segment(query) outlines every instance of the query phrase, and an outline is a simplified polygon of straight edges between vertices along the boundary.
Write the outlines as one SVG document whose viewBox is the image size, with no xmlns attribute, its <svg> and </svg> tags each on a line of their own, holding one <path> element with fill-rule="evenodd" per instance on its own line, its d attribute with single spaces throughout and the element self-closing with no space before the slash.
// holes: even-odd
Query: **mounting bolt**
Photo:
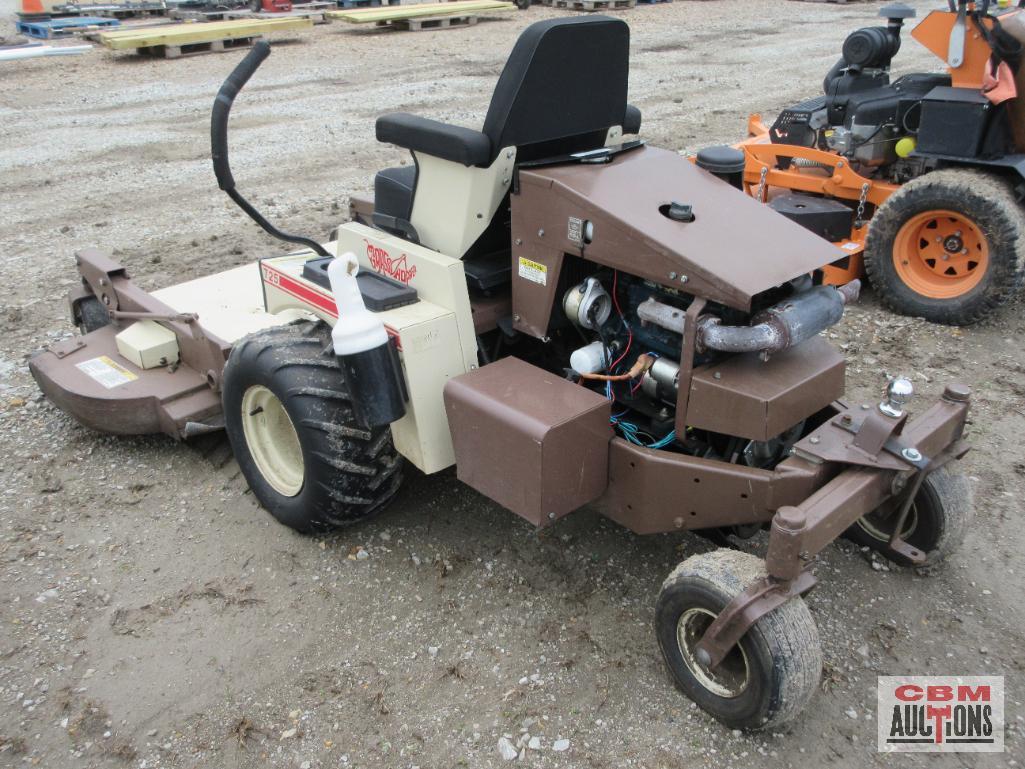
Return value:
<svg viewBox="0 0 1025 769">
<path fill-rule="evenodd" d="M 683 527 L 684 522 L 682 517 L 676 517 L 674 520 L 674 524 L 677 529 L 682 529 Z"/>
<path fill-rule="evenodd" d="M 671 271 L 668 276 L 670 280 L 676 280 L 678 275 L 675 271 Z"/>
<path fill-rule="evenodd" d="M 556 516 L 554 512 L 550 512 L 549 514 L 548 512 L 548 519 L 554 521 Z"/>
<path fill-rule="evenodd" d="M 922 454 L 916 449 L 912 447 L 908 447 L 901 451 L 901 455 L 907 460 L 911 462 L 919 462 L 922 458 Z"/>
<path fill-rule="evenodd" d="M 969 402 L 971 395 L 971 389 L 965 385 L 957 384 L 951 384 L 946 387 L 942 396 L 945 400 L 956 402 Z"/>
<path fill-rule="evenodd" d="M 820 438 L 814 435 L 809 438 L 809 442 L 812 444 L 816 444 L 820 443 Z"/>
<path fill-rule="evenodd" d="M 687 275 L 680 275 L 679 279 L 681 283 L 687 283 L 689 279 Z"/>
<path fill-rule="evenodd" d="M 698 662 L 702 665 L 706 667 L 711 666 L 711 657 L 707 651 L 702 648 L 698 648 L 696 652 L 696 657 Z"/>
<path fill-rule="evenodd" d="M 506 157 L 510 159 L 514 157 L 514 153 L 515 154 L 513 150 L 510 150 L 506 152 Z"/>
<path fill-rule="evenodd" d="M 850 414 L 844 414 L 841 418 L 841 423 L 846 426 L 852 425 L 853 420 Z"/>
<path fill-rule="evenodd" d="M 515 244 L 518 245 L 522 245 L 522 239 L 518 238 L 515 240 Z"/>
<path fill-rule="evenodd" d="M 713 373 L 713 378 L 717 380 L 721 380 L 722 376 L 721 372 L 717 371 Z"/>
<path fill-rule="evenodd" d="M 538 230 L 538 237 L 543 237 L 545 233 L 544 229 L 542 228 Z"/>
</svg>

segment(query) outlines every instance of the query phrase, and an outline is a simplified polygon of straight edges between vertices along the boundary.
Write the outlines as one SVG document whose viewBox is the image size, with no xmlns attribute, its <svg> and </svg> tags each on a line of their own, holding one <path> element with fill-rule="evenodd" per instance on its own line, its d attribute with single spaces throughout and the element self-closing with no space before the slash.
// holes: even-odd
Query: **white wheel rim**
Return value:
<svg viewBox="0 0 1025 769">
<path fill-rule="evenodd" d="M 696 655 L 697 645 L 710 624 L 715 620 L 716 614 L 706 609 L 695 607 L 682 613 L 677 622 L 677 641 L 684 664 L 697 681 L 707 690 L 720 697 L 730 699 L 737 697 L 747 688 L 750 678 L 750 668 L 743 648 L 739 642 L 713 671 L 699 662 Z"/>
<path fill-rule="evenodd" d="M 262 476 L 275 491 L 284 496 L 295 497 L 302 488 L 304 477 L 304 466 L 301 447 L 294 425 L 279 398 L 267 388 L 261 385 L 254 385 L 247 389 L 243 396 L 241 405 L 243 430 L 249 452 Z"/>
</svg>

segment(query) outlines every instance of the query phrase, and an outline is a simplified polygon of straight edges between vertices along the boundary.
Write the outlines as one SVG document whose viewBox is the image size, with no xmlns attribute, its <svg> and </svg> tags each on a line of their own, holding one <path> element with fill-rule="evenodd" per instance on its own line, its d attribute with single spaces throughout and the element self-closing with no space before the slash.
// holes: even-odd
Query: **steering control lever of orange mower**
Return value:
<svg viewBox="0 0 1025 769">
<path fill-rule="evenodd" d="M 236 96 L 271 52 L 270 45 L 265 41 L 258 41 L 222 84 L 214 103 L 211 118 L 211 155 L 215 174 L 220 188 L 252 219 L 270 235 L 283 241 L 306 246 L 320 256 L 331 256 L 321 245 L 312 239 L 284 232 L 273 226 L 236 190 L 228 159 L 227 127 L 231 108 Z"/>
</svg>

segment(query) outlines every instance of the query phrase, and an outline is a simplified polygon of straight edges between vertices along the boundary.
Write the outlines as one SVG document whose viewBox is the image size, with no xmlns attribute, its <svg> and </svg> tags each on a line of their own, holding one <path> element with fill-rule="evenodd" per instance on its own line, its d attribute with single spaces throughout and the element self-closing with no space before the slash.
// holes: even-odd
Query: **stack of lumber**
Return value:
<svg viewBox="0 0 1025 769">
<path fill-rule="evenodd" d="M 442 2 L 363 8 L 342 9 L 328 12 L 329 18 L 357 24 L 366 23 L 374 23 L 378 25 L 393 25 L 405 23 L 407 28 L 416 29 L 450 26 L 452 18 L 461 19 L 474 19 L 481 13 L 516 11 L 515 3 L 498 0 L 457 0 L 453 2 Z"/>
<path fill-rule="evenodd" d="M 272 32 L 307 29 L 313 27 L 309 18 L 283 18 L 279 19 L 243 19 L 227 21 L 189 23 L 105 32 L 99 33 L 97 40 L 110 50 L 133 50 L 158 53 L 168 58 L 176 58 L 186 53 L 223 50 L 226 44 L 250 43 Z"/>
</svg>

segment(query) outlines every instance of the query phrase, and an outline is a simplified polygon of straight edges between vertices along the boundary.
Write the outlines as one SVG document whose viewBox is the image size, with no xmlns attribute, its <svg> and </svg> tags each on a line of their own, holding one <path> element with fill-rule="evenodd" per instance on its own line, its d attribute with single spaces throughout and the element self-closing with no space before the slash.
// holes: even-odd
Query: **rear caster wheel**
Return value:
<svg viewBox="0 0 1025 769">
<path fill-rule="evenodd" d="M 281 523 L 304 533 L 312 533 L 355 523 L 382 509 L 396 495 L 402 479 L 402 459 L 393 446 L 389 427 L 367 430 L 356 423 L 342 373 L 330 345 L 329 329 L 322 324 L 304 324 L 281 327 L 244 338 L 233 349 L 223 373 L 222 392 L 226 431 L 241 470 L 258 501 Z"/>
<path fill-rule="evenodd" d="M 886 306 L 905 315 L 917 316 L 936 323 L 966 326 L 983 318 L 1016 292 L 1021 283 L 1025 252 L 1025 234 L 1021 209 L 1015 198 L 1012 186 L 1001 178 L 971 169 L 946 169 L 928 173 L 904 185 L 885 202 L 871 220 L 865 251 L 865 272 Z"/>
<path fill-rule="evenodd" d="M 905 557 L 891 550 L 888 544 L 899 512 L 898 505 L 891 505 L 862 517 L 845 532 L 845 538 L 882 554 L 895 563 L 906 566 L 913 565 L 923 566 L 936 564 L 948 556 L 960 545 L 971 518 L 971 491 L 968 481 L 964 476 L 951 473 L 944 467 L 931 473 L 923 482 L 905 520 L 901 538 L 926 556 L 924 563 L 914 564 Z"/>
<path fill-rule="evenodd" d="M 76 302 L 73 311 L 76 324 L 83 335 L 104 327 L 111 323 L 111 318 L 106 306 L 94 296 L 89 296 Z"/>
<path fill-rule="evenodd" d="M 820 679 L 822 654 L 816 626 L 804 601 L 796 596 L 759 619 L 715 670 L 700 663 L 695 648 L 707 629 L 722 610 L 751 583 L 765 576 L 764 562 L 756 556 L 734 550 L 719 550 L 685 559 L 663 583 L 656 606 L 656 633 L 663 656 L 677 686 L 702 709 L 731 728 L 753 730 L 770 728 L 794 719 L 809 701 Z"/>
</svg>

